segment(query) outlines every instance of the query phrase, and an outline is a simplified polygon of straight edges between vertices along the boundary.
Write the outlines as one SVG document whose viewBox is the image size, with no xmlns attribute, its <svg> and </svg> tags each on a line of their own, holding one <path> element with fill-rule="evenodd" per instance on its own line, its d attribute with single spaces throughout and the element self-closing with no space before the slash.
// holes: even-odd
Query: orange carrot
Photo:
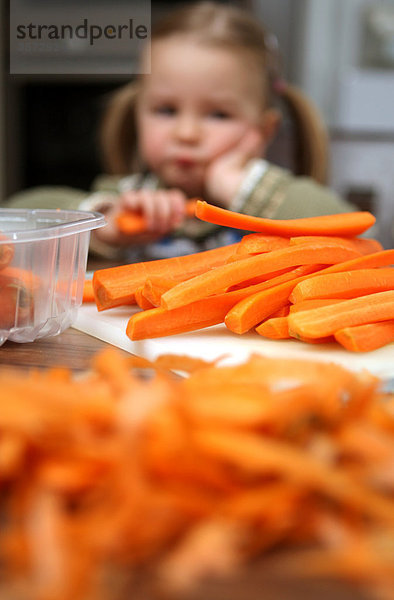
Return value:
<svg viewBox="0 0 394 600">
<path fill-rule="evenodd" d="M 23 285 L 31 292 L 38 290 L 43 284 L 41 278 L 34 273 L 30 270 L 12 266 L 8 266 L 1 270 L 0 275 L 6 279 L 13 280 L 16 285 Z"/>
<path fill-rule="evenodd" d="M 152 276 L 146 280 L 143 287 L 143 293 L 146 299 L 152 303 L 152 306 L 159 306 L 160 304 L 162 294 L 169 289 L 170 289 L 180 281 L 176 281 L 178 280 L 157 276 Z"/>
<path fill-rule="evenodd" d="M 290 238 L 289 244 L 291 245 L 309 243 L 313 243 L 317 241 L 326 241 L 330 239 L 341 244 L 347 244 L 351 247 L 353 247 L 362 254 L 368 254 L 377 252 L 383 250 L 383 248 L 380 242 L 371 238 L 344 237 L 324 236 L 313 236 L 299 236 Z"/>
<path fill-rule="evenodd" d="M 139 307 L 144 310 L 147 310 L 153 308 L 154 306 L 144 295 L 144 285 L 140 285 L 137 289 L 135 293 L 136 302 Z"/>
<path fill-rule="evenodd" d="M 288 304 L 289 299 L 289 295 L 296 283 L 310 276 L 315 271 L 320 269 L 320 265 L 309 265 L 309 271 L 300 271 L 296 276 L 268 289 L 253 293 L 241 300 L 226 314 L 225 321 L 226 327 L 231 331 L 238 334 L 243 334 L 262 322 L 284 306 Z"/>
<path fill-rule="evenodd" d="M 321 269 L 317 269 L 309 274 L 287 283 L 282 284 L 276 288 L 257 293 L 252 297 L 246 298 L 232 308 L 226 316 L 225 323 L 228 328 L 235 333 L 241 334 L 247 331 L 270 316 L 276 310 L 288 302 L 289 297 L 296 284 L 307 279 L 312 278 L 318 275 L 368 267 L 380 267 L 392 264 L 394 260 L 394 250 L 385 250 L 376 253 L 359 257 Z"/>
<path fill-rule="evenodd" d="M 313 338 L 326 336 L 335 334 L 335 332 L 346 327 L 378 322 L 387 320 L 394 319 L 394 290 L 390 290 L 350 299 L 334 305 L 325 306 L 289 315 L 289 332 L 294 336 L 300 335 L 304 337 Z"/>
<path fill-rule="evenodd" d="M 224 290 L 233 285 L 257 276 L 281 269 L 299 265 L 322 263 L 331 264 L 342 262 L 358 255 L 356 251 L 336 244 L 322 243 L 312 244 L 288 247 L 267 253 L 252 256 L 241 261 L 217 267 L 179 284 L 163 294 L 161 301 L 163 308 L 172 309 L 187 304 Z"/>
<path fill-rule="evenodd" d="M 236 301 L 229 293 L 210 297 L 210 298 L 198 301 L 189 306 L 182 306 L 172 310 L 167 310 L 161 307 L 154 308 L 132 315 L 127 325 L 126 332 L 127 336 L 132 340 L 161 337 L 192 331 L 221 323 L 226 313 L 229 309 Z"/>
<path fill-rule="evenodd" d="M 0 233 L 0 270 L 4 268 L 11 263 L 14 256 L 14 246 L 6 235 Z"/>
<path fill-rule="evenodd" d="M 122 305 L 135 303 L 135 290 L 144 283 L 146 279 L 153 275 L 160 275 L 164 277 L 177 278 L 192 277 L 213 267 L 223 264 L 227 258 L 233 254 L 238 244 L 234 244 L 193 254 L 165 259 L 125 265 L 98 270 L 93 274 L 93 286 L 96 304 L 99 311 Z"/>
<path fill-rule="evenodd" d="M 120 213 L 116 220 L 117 226 L 121 232 L 126 234 L 133 235 L 146 232 L 147 231 L 146 220 L 144 215 L 131 211 L 125 211 Z M 188 217 L 194 217 L 196 205 L 196 200 L 189 200 L 185 206 L 185 215 Z"/>
<path fill-rule="evenodd" d="M 349 327 L 337 330 L 334 334 L 336 341 L 349 351 L 358 352 L 365 352 L 374 350 L 390 343 L 394 342 L 394 319 L 391 320 Z"/>
<path fill-rule="evenodd" d="M 211 296 L 171 310 L 167 310 L 161 307 L 133 315 L 130 319 L 127 328 L 127 335 L 133 340 L 165 336 L 197 330 L 206 327 L 222 323 L 229 310 L 242 299 L 261 290 L 276 286 L 279 282 L 288 281 L 291 277 L 294 278 L 301 273 L 310 272 L 313 267 L 303 266 L 296 269 L 291 273 L 287 273 L 268 281 L 264 281 L 258 284 L 240 289 Z"/>
<path fill-rule="evenodd" d="M 34 299 L 33 288 L 20 278 L 13 276 L 9 276 L 4 273 L 11 268 L 6 268 L 0 272 L 0 328 L 10 329 L 11 327 L 23 325 L 27 324 L 33 314 L 34 308 Z"/>
<path fill-rule="evenodd" d="M 303 300 L 294 304 L 290 304 L 289 313 L 293 313 L 301 311 L 319 307 L 321 306 L 325 306 L 342 302 L 342 299 L 328 298 L 330 299 L 324 298 L 318 298 L 314 299 L 309 299 Z M 291 293 L 290 296 L 291 299 Z"/>
<path fill-rule="evenodd" d="M 257 333 L 262 336 L 271 339 L 286 339 L 290 337 L 289 335 L 288 320 L 287 315 L 282 317 L 272 317 L 266 320 L 262 323 L 256 328 Z"/>
<path fill-rule="evenodd" d="M 365 211 L 302 218 L 298 219 L 280 220 L 267 219 L 238 213 L 214 206 L 198 200 L 195 215 L 204 221 L 223 226 L 263 233 L 281 235 L 285 237 L 304 235 L 347 236 L 355 236 L 361 234 L 373 225 L 377 219 L 369 212 Z"/>
<path fill-rule="evenodd" d="M 289 238 L 275 235 L 270 235 L 258 233 L 251 233 L 253 234 L 246 235 L 242 238 L 237 249 L 236 254 L 256 254 L 279 249 L 288 246 L 290 242 Z"/>
<path fill-rule="evenodd" d="M 306 299 L 325 298 L 330 298 L 347 299 L 382 291 L 394 289 L 394 268 L 362 269 L 337 273 L 323 273 L 317 275 L 311 279 L 298 283 L 295 287 L 290 296 L 290 301 L 296 303 Z"/>
<path fill-rule="evenodd" d="M 94 295 L 92 281 L 91 279 L 86 279 L 84 280 L 83 293 L 83 303 L 93 303 L 94 301 Z"/>
</svg>

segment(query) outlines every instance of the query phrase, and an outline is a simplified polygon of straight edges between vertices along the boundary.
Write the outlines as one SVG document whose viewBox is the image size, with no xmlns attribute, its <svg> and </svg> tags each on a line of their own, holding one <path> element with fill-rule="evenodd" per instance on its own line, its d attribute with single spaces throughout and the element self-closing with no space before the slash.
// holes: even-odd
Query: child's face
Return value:
<svg viewBox="0 0 394 600">
<path fill-rule="evenodd" d="M 143 79 L 142 89 L 137 106 L 137 122 L 140 154 L 150 169 L 158 175 L 167 186 L 181 188 L 187 195 L 202 195 L 204 187 L 204 177 L 207 167 L 219 156 L 236 147 L 247 132 L 261 126 L 263 110 L 262 82 L 256 65 L 248 63 L 246 57 L 230 50 L 203 46 L 180 36 L 152 43 L 152 73 Z"/>
</svg>

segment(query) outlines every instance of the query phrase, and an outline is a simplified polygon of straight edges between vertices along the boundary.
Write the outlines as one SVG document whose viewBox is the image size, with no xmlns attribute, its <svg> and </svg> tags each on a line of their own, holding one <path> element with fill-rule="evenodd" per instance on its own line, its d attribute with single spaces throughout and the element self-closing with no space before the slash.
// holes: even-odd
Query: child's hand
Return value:
<svg viewBox="0 0 394 600">
<path fill-rule="evenodd" d="M 118 202 L 105 213 L 107 225 L 95 232 L 97 239 L 115 246 L 128 246 L 152 242 L 160 238 L 180 225 L 185 216 L 186 196 L 179 190 L 149 190 L 144 189 L 124 192 L 119 198 Z M 128 235 L 119 231 L 117 224 L 117 218 L 119 214 L 128 210 L 135 212 L 144 216 L 147 225 L 146 232 L 135 235 Z"/>
<path fill-rule="evenodd" d="M 237 145 L 215 159 L 208 168 L 206 174 L 205 188 L 207 197 L 216 203 L 224 207 L 228 207 L 235 195 L 240 185 L 245 174 L 245 169 L 249 160 L 262 157 L 265 146 L 264 140 L 262 132 L 254 128 L 249 130 L 241 139 Z"/>
</svg>

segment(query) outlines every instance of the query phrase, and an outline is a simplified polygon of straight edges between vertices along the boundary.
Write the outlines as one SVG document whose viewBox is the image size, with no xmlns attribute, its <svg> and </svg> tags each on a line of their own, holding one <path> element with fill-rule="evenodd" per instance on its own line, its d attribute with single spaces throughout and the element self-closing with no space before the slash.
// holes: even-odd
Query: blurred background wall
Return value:
<svg viewBox="0 0 394 600">
<path fill-rule="evenodd" d="M 379 237 L 386 247 L 394 247 L 392 234 L 394 218 L 394 0 L 241 0 L 231 3 L 245 6 L 254 12 L 278 38 L 286 77 L 303 88 L 317 104 L 329 128 L 331 158 L 329 183 L 337 192 L 376 214 L 379 224 Z M 0 110 L 1 128 L 0 151 L 0 191 L 2 199 L 19 190 L 36 185 L 66 185 L 87 189 L 101 168 L 97 139 L 98 120 L 109 93 L 130 78 L 123 74 L 101 75 L 99 65 L 89 65 L 89 75 L 10 75 L 8 63 L 8 2 L 1 3 L 1 36 L 0 59 L 3 67 L 0 74 Z M 116 11 L 117 7 L 133 4 L 133 0 L 98 0 L 85 4 L 92 9 Z M 152 0 L 152 21 L 183 2 L 171 0 Z M 286 154 L 286 136 L 291 134 L 285 123 L 276 152 L 279 163 Z M 50 0 L 24 0 L 32 18 Z"/>
</svg>

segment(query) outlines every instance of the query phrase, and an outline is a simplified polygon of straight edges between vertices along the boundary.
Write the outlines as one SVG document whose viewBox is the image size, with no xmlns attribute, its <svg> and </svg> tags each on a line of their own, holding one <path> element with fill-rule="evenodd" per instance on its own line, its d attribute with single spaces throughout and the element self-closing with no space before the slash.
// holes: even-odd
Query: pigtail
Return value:
<svg viewBox="0 0 394 600">
<path fill-rule="evenodd" d="M 323 184 L 327 184 L 329 155 L 329 136 L 325 125 L 319 112 L 311 100 L 307 98 L 301 90 L 290 84 L 280 82 L 275 90 L 283 101 L 288 112 L 295 126 L 295 166 L 296 174 L 308 176 Z"/>
<path fill-rule="evenodd" d="M 99 135 L 102 161 L 105 172 L 114 175 L 128 175 L 135 166 L 136 156 L 136 138 L 135 105 L 138 88 L 138 83 L 132 82 L 117 90 L 112 95 L 103 115 Z"/>
</svg>

